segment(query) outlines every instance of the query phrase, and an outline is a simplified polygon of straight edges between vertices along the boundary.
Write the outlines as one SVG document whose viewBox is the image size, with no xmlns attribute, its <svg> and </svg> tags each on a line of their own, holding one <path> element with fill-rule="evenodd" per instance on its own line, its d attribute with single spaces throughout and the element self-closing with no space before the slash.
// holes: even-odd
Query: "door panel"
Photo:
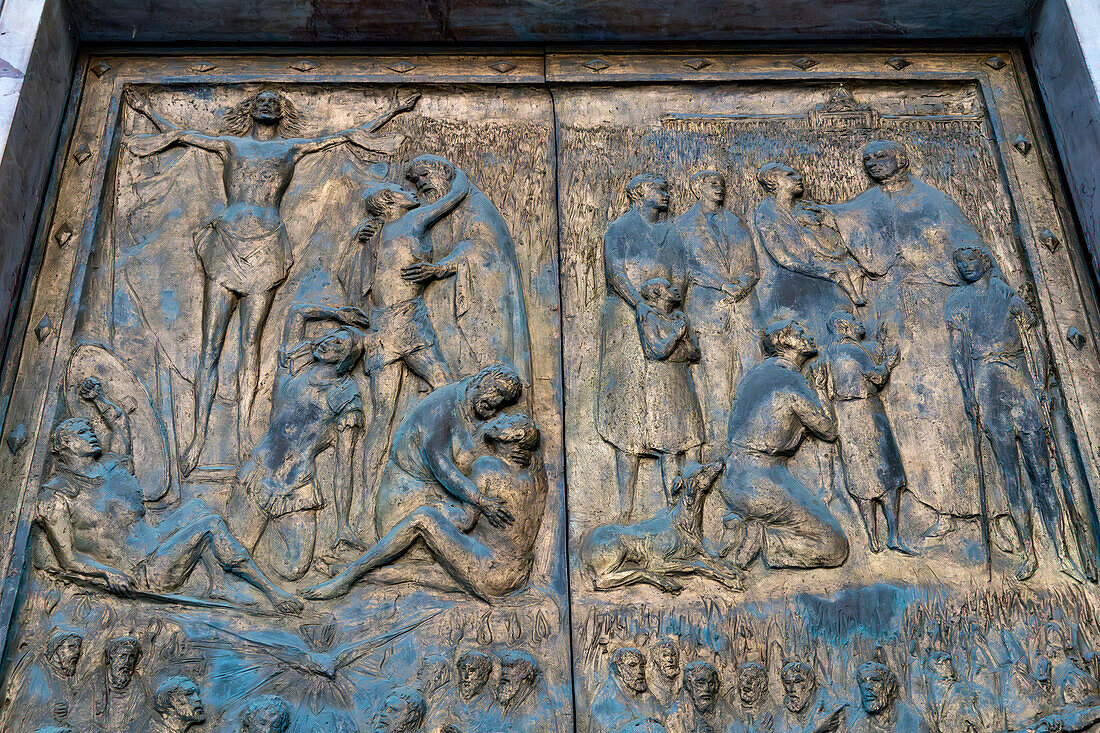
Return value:
<svg viewBox="0 0 1100 733">
<path fill-rule="evenodd" d="M 970 53 L 518 54 L 89 56 L 83 68 L 4 373 L 3 512 L 6 572 L 0 607 L 6 625 L 4 730 L 562 731 L 699 730 L 1019 730 L 1054 712 L 1084 730 L 1096 687 L 1096 380 L 1096 300 L 1019 54 L 1002 49 Z"/>
</svg>

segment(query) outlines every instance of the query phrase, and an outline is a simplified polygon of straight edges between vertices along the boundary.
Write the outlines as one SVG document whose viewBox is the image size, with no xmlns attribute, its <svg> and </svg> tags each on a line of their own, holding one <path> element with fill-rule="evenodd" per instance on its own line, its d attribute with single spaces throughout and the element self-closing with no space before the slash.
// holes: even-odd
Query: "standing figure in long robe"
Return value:
<svg viewBox="0 0 1100 733">
<path fill-rule="evenodd" d="M 432 229 L 433 249 L 432 260 L 405 266 L 402 277 L 413 282 L 447 281 L 446 295 L 452 312 L 448 314 L 433 313 L 445 358 L 456 378 L 468 376 L 491 364 L 500 363 L 513 367 L 527 385 L 531 384 L 530 339 L 515 243 L 499 210 L 483 192 L 471 183 L 466 197 Z M 410 162 L 405 175 L 424 203 L 434 203 L 451 191 L 457 170 L 454 164 L 439 156 L 421 155 Z"/>
<path fill-rule="evenodd" d="M 831 214 L 848 250 L 870 276 L 866 287 L 870 312 L 867 320 L 888 323 L 899 343 L 901 358 L 891 377 L 891 388 L 882 394 L 902 456 L 928 456 L 927 460 L 913 461 L 908 466 L 908 485 L 916 498 L 942 515 L 927 536 L 938 536 L 954 529 L 956 517 L 974 517 L 979 513 L 975 458 L 958 380 L 944 377 L 953 373 L 948 333 L 942 322 L 944 302 L 960 280 L 952 263 L 952 248 L 964 245 L 982 246 L 982 239 L 955 202 L 944 193 L 910 175 L 908 154 L 900 143 L 876 140 L 863 147 L 863 164 L 874 185 L 845 204 L 820 207 Z"/>
<path fill-rule="evenodd" d="M 653 309 L 642 296 L 641 285 L 654 278 L 663 278 L 680 287 L 683 278 L 675 254 L 666 246 L 667 224 L 661 220 L 669 205 L 668 182 L 663 176 L 644 172 L 631 179 L 626 188 L 632 207 L 608 226 L 604 239 L 604 260 L 607 291 L 600 318 L 599 372 L 596 401 L 596 427 L 599 434 L 614 450 L 621 523 L 629 522 L 633 512 L 636 486 L 641 458 L 656 455 L 650 436 L 657 432 L 655 424 L 664 420 L 668 411 L 686 409 L 682 404 L 668 404 L 655 411 L 647 398 L 646 384 L 649 367 L 642 340 L 642 324 Z M 699 411 L 697 400 L 692 409 Z"/>
<path fill-rule="evenodd" d="M 683 308 L 697 335 L 701 359 L 693 369 L 696 375 L 695 382 L 705 421 L 707 461 L 725 453 L 728 416 L 738 381 L 760 358 L 756 328 L 756 302 L 754 287 L 760 277 L 752 239 L 737 216 L 726 209 L 727 183 L 723 175 L 715 171 L 702 171 L 691 177 L 690 186 L 698 201 L 672 223 L 668 234 L 669 246 L 683 258 L 688 287 Z"/>
</svg>

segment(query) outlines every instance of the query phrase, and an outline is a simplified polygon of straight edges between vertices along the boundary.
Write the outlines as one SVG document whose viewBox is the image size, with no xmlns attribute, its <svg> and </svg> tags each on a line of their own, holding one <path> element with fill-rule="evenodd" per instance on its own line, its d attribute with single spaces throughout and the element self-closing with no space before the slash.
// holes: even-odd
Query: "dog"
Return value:
<svg viewBox="0 0 1100 733">
<path fill-rule="evenodd" d="M 649 584 L 669 593 L 679 593 L 683 587 L 673 576 L 696 574 L 715 580 L 731 591 L 743 591 L 742 573 L 721 559 L 707 546 L 703 536 L 702 526 L 705 501 L 724 467 L 721 460 L 705 464 L 689 463 L 676 478 L 672 490 L 673 505 L 653 517 L 629 525 L 611 524 L 595 528 L 585 539 L 580 550 L 583 566 L 592 577 L 595 591 L 607 591 L 636 584 Z"/>
</svg>

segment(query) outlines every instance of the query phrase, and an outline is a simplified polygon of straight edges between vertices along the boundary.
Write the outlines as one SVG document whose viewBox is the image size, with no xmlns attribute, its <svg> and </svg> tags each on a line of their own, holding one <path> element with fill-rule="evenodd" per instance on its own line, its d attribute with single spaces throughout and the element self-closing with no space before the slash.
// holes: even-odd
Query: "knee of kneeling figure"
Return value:
<svg viewBox="0 0 1100 733">
<path fill-rule="evenodd" d="M 827 541 L 826 554 L 826 561 L 832 566 L 838 566 L 844 563 L 849 555 L 849 543 L 846 537 L 842 534 L 835 534 Z"/>
</svg>

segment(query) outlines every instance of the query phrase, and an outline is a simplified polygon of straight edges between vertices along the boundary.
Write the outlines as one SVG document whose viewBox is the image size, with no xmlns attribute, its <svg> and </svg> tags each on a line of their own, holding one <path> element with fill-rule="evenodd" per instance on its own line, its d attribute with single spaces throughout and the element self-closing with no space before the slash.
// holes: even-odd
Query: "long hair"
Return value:
<svg viewBox="0 0 1100 733">
<path fill-rule="evenodd" d="M 267 90 L 263 90 L 253 94 L 228 110 L 224 117 L 223 132 L 230 135 L 239 136 L 245 136 L 249 134 L 253 127 L 252 108 L 255 101 L 261 94 L 268 93 L 276 95 L 280 100 L 282 115 L 276 127 L 277 133 L 280 137 L 291 138 L 299 135 L 301 114 L 295 105 L 283 93 Z"/>
</svg>

